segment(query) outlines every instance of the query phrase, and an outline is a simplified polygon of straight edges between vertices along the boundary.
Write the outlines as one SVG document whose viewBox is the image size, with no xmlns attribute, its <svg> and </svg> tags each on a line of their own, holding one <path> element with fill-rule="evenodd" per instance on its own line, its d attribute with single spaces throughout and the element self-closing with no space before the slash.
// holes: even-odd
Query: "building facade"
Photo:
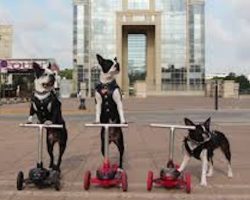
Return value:
<svg viewBox="0 0 250 200">
<path fill-rule="evenodd" d="M 145 82 L 147 95 L 157 95 L 187 93 L 197 93 L 204 94 L 205 62 L 205 4 L 204 0 L 100 0 L 73 0 L 74 18 L 73 58 L 74 70 L 75 89 L 80 89 L 82 84 L 86 86 L 87 91 L 90 95 L 98 78 L 99 72 L 95 54 L 97 53 L 108 58 L 112 58 L 117 57 L 121 67 L 121 72 L 117 79 L 125 95 L 128 94 L 136 81 Z"/>
<path fill-rule="evenodd" d="M 12 56 L 12 42 L 13 34 L 13 30 L 11 25 L 0 25 L 0 58 L 11 58 Z"/>
</svg>

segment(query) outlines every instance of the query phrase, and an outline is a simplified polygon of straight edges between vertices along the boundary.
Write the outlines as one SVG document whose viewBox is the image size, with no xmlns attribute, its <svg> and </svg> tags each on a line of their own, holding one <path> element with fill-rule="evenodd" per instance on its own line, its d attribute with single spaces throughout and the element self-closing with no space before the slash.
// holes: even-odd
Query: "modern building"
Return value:
<svg viewBox="0 0 250 200">
<path fill-rule="evenodd" d="M 91 95 L 99 74 L 96 58 L 96 53 L 108 58 L 112 58 L 117 57 L 121 67 L 121 72 L 117 79 L 125 95 L 129 94 L 130 89 L 136 81 L 144 82 L 147 94 L 152 95 L 191 94 L 204 94 L 205 62 L 205 0 L 102 0 L 73 0 L 74 17 L 73 46 L 73 54 L 75 90 L 81 89 L 81 85 L 85 85 Z"/>
<path fill-rule="evenodd" d="M 13 34 L 13 30 L 11 25 L 0 25 L 0 58 L 11 58 L 12 56 L 12 42 Z"/>
</svg>

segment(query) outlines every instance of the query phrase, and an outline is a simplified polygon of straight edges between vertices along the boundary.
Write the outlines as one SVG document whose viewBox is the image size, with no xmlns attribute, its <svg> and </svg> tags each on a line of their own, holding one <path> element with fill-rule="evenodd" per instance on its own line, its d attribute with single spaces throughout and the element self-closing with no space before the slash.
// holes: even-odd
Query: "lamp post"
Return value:
<svg viewBox="0 0 250 200">
<path fill-rule="evenodd" d="M 218 81 L 216 78 L 215 83 L 215 96 L 214 94 L 215 100 L 215 110 L 218 110 Z"/>
</svg>

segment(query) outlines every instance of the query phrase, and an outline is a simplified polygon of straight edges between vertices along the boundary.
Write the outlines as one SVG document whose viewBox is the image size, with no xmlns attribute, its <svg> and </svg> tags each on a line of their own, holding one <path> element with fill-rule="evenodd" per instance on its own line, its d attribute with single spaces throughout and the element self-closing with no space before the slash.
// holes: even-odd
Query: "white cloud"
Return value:
<svg viewBox="0 0 250 200">
<path fill-rule="evenodd" d="M 43 7 L 39 7 L 37 1 L 25 0 L 28 2 L 24 3 L 16 1 L 17 12 L 12 12 L 11 8 L 6 8 L 2 5 L 0 5 L 0 19 L 8 19 L 13 26 L 14 31 L 13 52 L 13 57 L 20 58 L 28 58 L 32 57 L 39 58 L 55 58 L 60 67 L 71 67 L 72 63 L 72 6 L 71 1 L 53 0 L 43 0 Z"/>
<path fill-rule="evenodd" d="M 250 59 L 249 55 L 250 49 L 250 14 L 249 9 L 250 5 L 250 1 L 240 0 L 222 0 L 219 5 L 224 5 L 224 7 L 219 9 L 208 9 L 207 16 L 207 25 L 206 29 L 207 49 L 206 47 L 207 55 L 206 60 L 207 58 L 206 68 L 208 72 L 228 72 L 232 71 L 238 73 L 250 74 Z M 215 7 L 218 1 L 213 1 L 213 5 L 209 4 L 211 6 Z"/>
</svg>

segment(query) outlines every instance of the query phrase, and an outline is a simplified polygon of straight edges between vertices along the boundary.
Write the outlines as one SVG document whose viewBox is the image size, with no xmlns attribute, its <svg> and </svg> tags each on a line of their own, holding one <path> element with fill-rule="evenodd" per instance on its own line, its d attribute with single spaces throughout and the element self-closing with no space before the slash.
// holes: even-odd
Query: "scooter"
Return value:
<svg viewBox="0 0 250 200">
<path fill-rule="evenodd" d="M 35 168 L 30 169 L 28 178 L 24 179 L 24 173 L 20 170 L 17 176 L 17 190 L 23 190 L 24 186 L 24 185 L 33 184 L 39 188 L 41 188 L 47 186 L 54 186 L 55 190 L 60 190 L 60 174 L 57 170 L 47 169 L 43 167 L 43 129 L 52 128 L 63 128 L 63 125 L 51 124 L 52 125 L 40 124 L 20 124 L 21 127 L 34 128 L 38 128 L 38 152 L 37 163 Z"/>
<path fill-rule="evenodd" d="M 151 127 L 163 128 L 167 128 L 170 129 L 169 138 L 169 158 L 167 164 L 167 166 L 161 169 L 160 173 L 160 177 L 154 179 L 153 173 L 152 171 L 148 171 L 147 182 L 147 190 L 150 191 L 152 190 L 153 184 L 154 183 L 159 186 L 162 186 L 166 188 L 185 188 L 187 194 L 191 192 L 191 174 L 188 172 L 183 172 L 179 174 L 176 173 L 178 168 L 179 168 L 179 165 L 175 164 L 173 159 L 174 155 L 174 145 L 175 129 L 190 129 L 194 130 L 196 128 L 193 126 L 171 125 L 165 124 L 150 124 Z"/>
<path fill-rule="evenodd" d="M 129 126 L 126 124 L 85 124 L 86 127 L 102 127 L 105 129 L 104 150 L 104 157 L 103 164 L 96 172 L 96 177 L 91 178 L 91 173 L 89 170 L 85 172 L 83 180 L 83 186 L 85 190 L 89 190 L 90 184 L 98 185 L 104 187 L 108 187 L 119 186 L 121 185 L 123 192 L 127 191 L 128 184 L 127 181 L 127 175 L 125 171 L 121 169 L 118 168 L 118 164 L 113 164 L 111 165 L 109 158 L 109 128 L 112 127 L 118 127 L 125 128 Z"/>
</svg>

